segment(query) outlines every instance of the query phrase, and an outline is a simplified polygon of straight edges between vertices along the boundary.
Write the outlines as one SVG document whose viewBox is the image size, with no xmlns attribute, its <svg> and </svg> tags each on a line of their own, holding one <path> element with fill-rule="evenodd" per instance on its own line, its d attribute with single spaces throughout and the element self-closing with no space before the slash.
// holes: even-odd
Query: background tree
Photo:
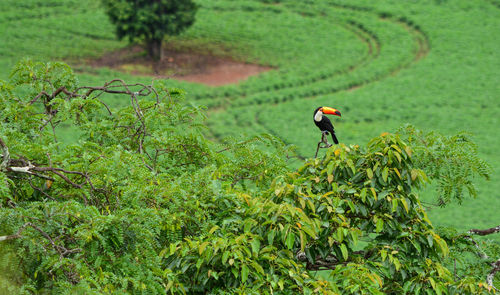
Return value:
<svg viewBox="0 0 500 295">
<path fill-rule="evenodd" d="M 192 0 L 101 0 L 111 21 L 116 27 L 116 33 L 119 39 L 128 38 L 130 42 L 144 42 L 149 56 L 153 59 L 157 61 L 162 58 L 162 44 L 165 37 L 179 34 L 194 23 L 197 6 Z"/>
<path fill-rule="evenodd" d="M 4 258 L 18 262 L 20 275 L 0 278 L 0 284 L 10 280 L 18 282 L 20 293 L 91 294 L 119 293 L 124 294 L 298 294 L 482 294 L 492 290 L 498 270 L 498 248 L 491 247 L 473 272 L 468 272 L 469 260 L 459 261 L 456 269 L 448 260 L 464 254 L 460 249 L 476 247 L 471 235 L 482 233 L 474 229 L 467 233 L 439 233 L 430 222 L 416 192 L 431 178 L 440 177 L 450 179 L 442 183 L 443 200 L 459 198 L 475 189 L 468 185 L 475 175 L 488 176 L 487 166 L 474 155 L 476 151 L 466 135 L 447 137 L 437 134 L 424 134 L 408 128 L 395 134 L 385 133 L 371 140 L 365 147 L 341 145 L 328 149 L 324 158 L 307 160 L 297 171 L 286 171 L 286 156 L 291 151 L 273 137 L 265 135 L 244 140 L 230 139 L 224 144 L 214 143 L 203 137 L 202 109 L 182 103 L 183 90 L 167 88 L 160 80 L 151 85 L 113 80 L 100 86 L 79 86 L 70 68 L 60 63 L 43 64 L 26 61 L 16 67 L 9 82 L 0 82 L 0 103 L 5 108 L 0 114 L 0 244 L 10 251 L 0 259 L 0 269 L 5 269 Z M 129 101 L 128 105 L 113 110 L 106 103 L 106 95 Z M 463 186 L 467 188 L 447 195 L 448 185 Z M 68 127 L 72 137 L 63 144 L 61 136 Z"/>
</svg>

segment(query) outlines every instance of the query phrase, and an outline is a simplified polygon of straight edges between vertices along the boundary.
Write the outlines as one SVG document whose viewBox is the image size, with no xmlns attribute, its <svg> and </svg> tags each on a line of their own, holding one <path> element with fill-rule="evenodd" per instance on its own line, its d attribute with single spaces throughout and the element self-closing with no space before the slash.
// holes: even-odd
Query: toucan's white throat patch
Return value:
<svg viewBox="0 0 500 295">
<path fill-rule="evenodd" d="M 320 122 L 322 119 L 323 113 L 320 109 L 318 112 L 317 111 L 314 117 L 314 119 L 316 122 Z"/>
</svg>

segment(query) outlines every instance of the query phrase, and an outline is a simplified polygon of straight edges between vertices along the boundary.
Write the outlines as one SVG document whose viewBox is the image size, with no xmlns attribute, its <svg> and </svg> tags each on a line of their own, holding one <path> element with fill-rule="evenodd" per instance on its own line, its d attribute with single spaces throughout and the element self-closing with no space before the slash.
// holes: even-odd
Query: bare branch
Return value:
<svg viewBox="0 0 500 295">
<path fill-rule="evenodd" d="M 499 270 L 500 272 L 500 259 L 496 260 L 498 261 L 492 263 L 492 269 L 488 275 L 486 280 L 488 285 L 498 292 L 500 290 L 496 288 L 493 284 L 493 280 L 495 275 Z"/>
<path fill-rule="evenodd" d="M 483 230 L 477 229 L 473 229 L 469 230 L 468 234 L 474 234 L 482 236 L 496 233 L 500 232 L 500 225 L 498 225 L 498 226 Z"/>
<path fill-rule="evenodd" d="M 26 223 L 18 229 L 17 233 L 12 235 L 0 236 L 0 241 L 10 240 L 13 239 L 20 238 L 21 236 L 21 234 L 30 223 L 28 223 L 30 222 Z"/>
<path fill-rule="evenodd" d="M 36 190 L 51 200 L 55 201 L 55 199 L 45 192 L 45 191 L 38 187 L 33 184 L 31 179 L 28 179 L 30 186 L 35 190 Z"/>
</svg>

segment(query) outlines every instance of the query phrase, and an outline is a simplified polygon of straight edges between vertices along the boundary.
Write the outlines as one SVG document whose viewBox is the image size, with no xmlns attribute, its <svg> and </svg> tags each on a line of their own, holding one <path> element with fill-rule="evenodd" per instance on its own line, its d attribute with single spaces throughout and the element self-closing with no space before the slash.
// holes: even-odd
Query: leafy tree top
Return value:
<svg viewBox="0 0 500 295">
<path fill-rule="evenodd" d="M 197 5 L 191 0 L 101 0 L 111 21 L 116 27 L 116 33 L 119 39 L 128 38 L 130 42 L 146 42 L 150 56 L 156 59 L 161 57 L 162 40 L 167 36 L 173 36 L 179 34 L 194 23 Z"/>
<path fill-rule="evenodd" d="M 118 38 L 128 38 L 132 42 L 146 40 L 161 40 L 167 35 L 177 35 L 194 23 L 197 6 L 192 0 L 160 0 L 156 1 L 146 0 L 102 0 L 107 13 L 112 23 L 116 24 L 116 30 Z"/>
</svg>

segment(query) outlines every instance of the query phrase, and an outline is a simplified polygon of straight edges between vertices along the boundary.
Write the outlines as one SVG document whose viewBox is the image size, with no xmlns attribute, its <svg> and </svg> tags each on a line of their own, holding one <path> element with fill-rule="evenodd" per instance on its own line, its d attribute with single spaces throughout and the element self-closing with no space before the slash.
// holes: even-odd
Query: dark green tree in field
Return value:
<svg viewBox="0 0 500 295">
<path fill-rule="evenodd" d="M 204 137 L 201 108 L 183 102 L 184 91 L 167 87 L 165 81 L 155 81 L 153 85 L 112 80 L 100 86 L 80 86 L 69 67 L 59 63 L 44 64 L 27 61 L 16 65 L 9 82 L 0 82 L 0 151 L 0 293 L 43 294 L 404 294 L 485 294 L 494 292 L 500 252 L 498 244 L 478 242 L 473 236 L 487 231 L 473 230 L 463 234 L 452 230 L 437 231 L 432 225 L 416 192 L 431 178 L 439 178 L 438 199 L 442 205 L 475 193 L 472 177 L 489 175 L 488 167 L 477 155 L 477 150 L 466 134 L 448 137 L 433 133 L 425 134 L 408 127 L 394 134 L 386 133 L 372 139 L 365 147 L 340 145 L 329 149 L 323 159 L 309 159 L 296 171 L 286 170 L 286 158 L 292 151 L 277 139 L 267 135 L 244 139 L 228 139 L 223 143 L 214 143 Z M 127 106 L 115 109 L 105 103 L 110 99 L 123 99 Z M 464 253 L 481 254 L 479 258 L 463 259 Z"/>
<path fill-rule="evenodd" d="M 149 56 L 156 61 L 162 59 L 162 45 L 165 37 L 179 34 L 194 23 L 197 6 L 192 0 L 101 0 L 111 21 L 116 27 L 116 33 L 119 39 L 128 38 L 130 42 L 144 42 Z"/>
</svg>

